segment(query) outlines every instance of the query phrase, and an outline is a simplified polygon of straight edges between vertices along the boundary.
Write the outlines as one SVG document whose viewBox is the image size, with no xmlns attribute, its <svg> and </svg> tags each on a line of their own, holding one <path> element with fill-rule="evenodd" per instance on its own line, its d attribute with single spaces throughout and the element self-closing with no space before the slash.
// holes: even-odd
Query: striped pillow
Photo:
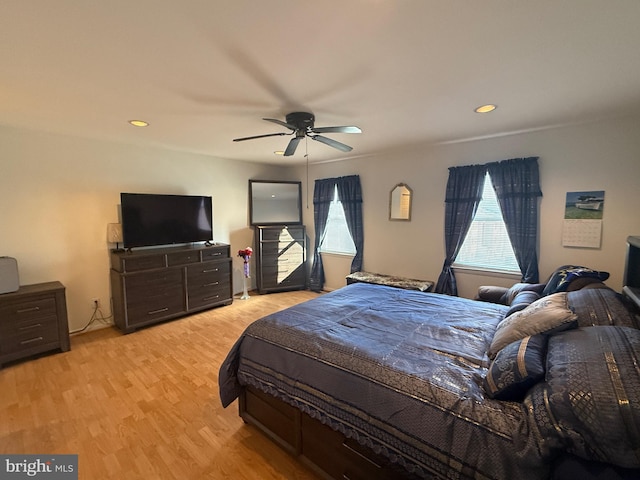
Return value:
<svg viewBox="0 0 640 480">
<path fill-rule="evenodd" d="M 489 397 L 498 400 L 521 401 L 531 387 L 544 377 L 547 336 L 540 334 L 523 338 L 512 343 L 500 350 L 491 364 L 484 380 L 484 389 Z"/>
</svg>

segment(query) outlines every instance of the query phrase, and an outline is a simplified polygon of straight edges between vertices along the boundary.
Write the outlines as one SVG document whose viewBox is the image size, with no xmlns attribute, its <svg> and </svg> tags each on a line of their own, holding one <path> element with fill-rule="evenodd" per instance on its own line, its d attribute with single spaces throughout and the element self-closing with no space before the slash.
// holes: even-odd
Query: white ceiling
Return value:
<svg viewBox="0 0 640 480">
<path fill-rule="evenodd" d="M 0 124 L 205 154 L 225 158 L 287 164 L 303 163 L 306 150 L 312 163 L 390 151 L 406 145 L 456 141 L 584 121 L 640 110 L 640 0 L 323 0 L 318 2 L 279 0 L 2 0 L 0 7 Z M 325 134 L 354 147 L 348 155 L 318 142 L 301 142 L 294 157 L 278 157 L 272 152 L 285 149 L 290 137 L 276 137 L 237 143 L 232 138 L 289 131 L 262 118 L 282 118 L 291 111 L 310 111 L 316 115 L 316 126 L 358 125 L 363 134 Z M 475 114 L 472 109 L 484 103 L 496 103 L 499 109 L 490 114 Z M 134 128 L 126 121 L 141 118 L 151 123 L 148 128 Z"/>
</svg>

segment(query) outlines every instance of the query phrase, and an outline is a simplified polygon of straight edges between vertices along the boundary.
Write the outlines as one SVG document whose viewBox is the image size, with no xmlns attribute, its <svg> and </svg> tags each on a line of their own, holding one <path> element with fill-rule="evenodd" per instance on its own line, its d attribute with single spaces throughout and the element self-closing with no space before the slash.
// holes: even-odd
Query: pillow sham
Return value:
<svg viewBox="0 0 640 480">
<path fill-rule="evenodd" d="M 545 376 L 545 368 L 547 337 L 543 335 L 535 335 L 523 338 L 508 345 L 498 352 L 491 364 L 483 382 L 484 389 L 489 397 L 498 400 L 521 401 L 529 389 Z"/>
<path fill-rule="evenodd" d="M 637 360 L 640 356 L 640 330 L 625 327 L 607 326 L 594 326 L 567 331 L 549 338 L 548 343 L 546 381 L 538 383 L 529 391 L 524 400 L 525 406 L 537 428 L 547 450 L 564 450 L 585 459 L 609 463 L 625 468 L 640 468 L 640 455 L 637 448 L 640 443 L 640 372 L 637 367 Z"/>
<path fill-rule="evenodd" d="M 567 293 L 567 299 L 572 309 L 577 315 L 578 326 L 612 325 L 639 328 L 638 321 L 630 306 L 627 306 L 625 298 L 620 294 L 607 287 L 603 288 L 593 289 L 587 288 L 580 290 Z"/>
<path fill-rule="evenodd" d="M 608 272 L 598 271 L 586 267 L 570 265 L 566 265 L 557 269 L 551 276 L 542 293 L 543 296 L 559 292 L 569 291 L 572 282 L 581 280 L 582 286 L 592 282 L 604 281 L 608 279 L 610 275 Z"/>
<path fill-rule="evenodd" d="M 550 334 L 575 327 L 577 323 L 577 317 L 567 304 L 567 292 L 562 292 L 540 298 L 522 310 L 511 314 L 499 323 L 487 353 L 492 360 L 500 350 L 509 344 L 530 335 L 541 334 Z"/>
</svg>

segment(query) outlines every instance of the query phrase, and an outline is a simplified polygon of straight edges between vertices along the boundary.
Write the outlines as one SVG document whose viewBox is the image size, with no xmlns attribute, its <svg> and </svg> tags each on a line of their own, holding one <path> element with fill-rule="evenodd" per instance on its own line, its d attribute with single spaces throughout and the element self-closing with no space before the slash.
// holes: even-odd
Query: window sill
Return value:
<svg viewBox="0 0 640 480">
<path fill-rule="evenodd" d="M 458 265 L 454 264 L 452 268 L 456 271 L 460 271 L 468 274 L 486 276 L 501 278 L 509 278 L 520 279 L 522 275 L 520 272 L 515 272 L 502 270 L 492 269 L 485 269 L 478 267 L 474 267 Z"/>
</svg>

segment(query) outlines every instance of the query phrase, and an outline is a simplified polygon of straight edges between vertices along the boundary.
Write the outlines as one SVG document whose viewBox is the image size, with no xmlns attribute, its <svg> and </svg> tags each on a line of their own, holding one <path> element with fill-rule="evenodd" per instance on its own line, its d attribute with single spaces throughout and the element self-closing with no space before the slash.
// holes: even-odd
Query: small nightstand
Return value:
<svg viewBox="0 0 640 480">
<path fill-rule="evenodd" d="M 65 291 L 65 287 L 58 281 L 21 286 L 18 291 L 0 295 L 0 366 L 5 363 L 45 352 L 56 350 L 66 351 L 70 350 L 70 346 Z"/>
</svg>

